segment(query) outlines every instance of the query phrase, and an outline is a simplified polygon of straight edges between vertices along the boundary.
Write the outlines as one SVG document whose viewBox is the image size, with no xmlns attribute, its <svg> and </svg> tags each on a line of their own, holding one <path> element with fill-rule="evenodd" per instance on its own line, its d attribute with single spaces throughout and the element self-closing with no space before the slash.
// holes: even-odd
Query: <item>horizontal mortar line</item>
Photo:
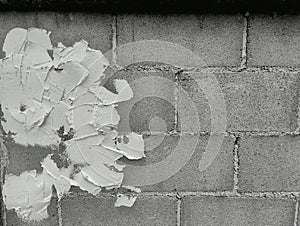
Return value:
<svg viewBox="0 0 300 226">
<path fill-rule="evenodd" d="M 162 132 L 156 131 L 158 132 L 151 131 L 153 132 L 147 131 L 143 131 L 145 132 L 137 133 L 138 134 L 146 136 L 197 136 L 219 135 L 230 136 L 236 136 L 240 137 L 249 136 L 256 136 L 260 137 L 260 136 L 264 137 L 281 136 L 298 136 L 300 135 L 300 131 L 287 132 L 275 131 L 235 131 L 215 132 L 200 131 L 198 132 L 182 132 L 178 131 Z M 119 133 L 122 134 L 122 132 Z"/>
<path fill-rule="evenodd" d="M 125 70 L 134 72 L 137 71 L 153 72 L 162 71 L 170 71 L 175 73 L 179 71 L 186 72 L 186 73 L 193 72 L 220 73 L 224 73 L 247 72 L 253 72 L 253 73 L 257 72 L 257 73 L 261 72 L 294 73 L 299 73 L 300 71 L 300 67 L 294 67 L 272 66 L 248 66 L 247 68 L 238 66 L 215 66 L 199 67 L 195 66 L 191 67 L 175 66 L 169 65 L 171 66 L 159 65 L 136 65 L 138 66 L 133 65 L 123 69 Z M 122 70 L 121 66 L 120 68 L 119 66 L 118 70 Z"/>
<path fill-rule="evenodd" d="M 249 198 L 282 199 L 287 199 L 298 200 L 300 197 L 300 192 L 296 192 L 292 191 L 288 192 L 259 192 L 255 191 L 251 192 L 247 192 L 225 191 L 215 191 L 211 192 L 199 191 L 174 191 L 166 192 L 168 191 L 153 192 L 147 191 L 139 193 L 133 193 L 140 197 L 148 196 L 171 197 L 179 199 L 190 196 L 201 197 L 211 196 L 209 197 L 222 197 L 245 198 Z M 111 193 L 100 193 L 95 196 L 90 194 L 81 192 L 77 193 L 71 193 L 64 195 L 62 199 L 67 198 L 81 197 L 84 198 L 116 198 L 117 192 Z"/>
<path fill-rule="evenodd" d="M 165 196 L 176 197 L 176 198 L 180 197 L 180 198 L 188 196 L 194 196 L 201 197 L 205 196 L 220 197 L 226 197 L 247 198 L 258 198 L 277 199 L 291 199 L 295 200 L 299 198 L 300 198 L 300 192 L 242 192 L 244 193 L 233 191 L 226 191 L 204 192 L 200 191 L 194 192 L 187 192 L 189 191 L 182 192 L 179 191 L 175 192 L 143 192 L 138 196 Z"/>
<path fill-rule="evenodd" d="M 277 131 L 230 131 L 225 133 L 229 135 L 240 136 L 264 136 L 268 137 L 277 136 L 296 136 L 300 135 L 300 131 L 285 132 Z"/>
<path fill-rule="evenodd" d="M 84 197 L 82 198 L 95 198 L 108 197 L 112 198 L 110 197 L 116 197 L 116 196 L 118 192 L 110 192 L 112 193 L 106 192 L 101 192 L 96 195 L 93 195 L 89 193 L 85 192 L 70 192 L 66 194 L 60 199 L 63 200 L 65 198 Z"/>
<path fill-rule="evenodd" d="M 209 136 L 214 135 L 235 136 L 241 137 L 248 136 L 268 137 L 287 136 L 299 136 L 300 134 L 300 130 L 296 130 L 298 131 L 289 132 L 271 131 L 243 131 L 213 132 L 207 132 L 203 131 L 195 132 L 177 132 L 173 131 L 167 132 L 155 132 L 145 131 L 140 133 L 136 132 L 136 134 L 146 136 Z M 127 132 L 119 132 L 120 135 L 129 133 Z M 7 159 L 3 159 L 1 160 L 5 162 L 2 165 L 6 164 Z M 4 135 L 0 135 L 0 139 L 2 137 L 7 137 Z"/>
</svg>

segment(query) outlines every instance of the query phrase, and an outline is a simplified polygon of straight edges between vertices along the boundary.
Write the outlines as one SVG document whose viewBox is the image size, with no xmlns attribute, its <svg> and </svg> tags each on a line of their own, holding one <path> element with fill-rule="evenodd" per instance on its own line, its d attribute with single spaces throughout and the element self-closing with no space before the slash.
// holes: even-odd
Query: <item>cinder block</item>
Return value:
<svg viewBox="0 0 300 226">
<path fill-rule="evenodd" d="M 181 215 L 182 217 L 182 226 L 208 226 L 212 225 L 217 226 L 254 226 L 252 225 L 261 226 L 271 225 L 274 226 L 293 225 L 295 202 L 290 200 L 279 200 L 260 198 L 261 199 L 249 198 L 239 198 L 217 197 L 187 197 L 183 198 Z"/>
<path fill-rule="evenodd" d="M 16 212 L 13 210 L 8 210 L 6 214 L 6 216 L 7 226 L 58 226 L 58 215 L 56 205 L 57 207 L 57 199 L 52 197 L 50 205 L 48 206 L 47 210 L 49 217 L 44 220 L 40 221 L 25 221 L 17 216 Z"/>
<path fill-rule="evenodd" d="M 10 141 L 6 143 L 6 145 L 8 152 L 8 156 L 9 162 L 8 167 L 6 173 L 7 174 L 19 175 L 25 171 L 36 170 L 37 170 L 38 173 L 43 171 L 40 163 L 41 163 L 45 157 L 49 154 L 55 153 L 53 152 L 55 151 L 50 148 L 41 147 L 37 146 L 30 146 L 26 147 L 22 146 Z"/>
<path fill-rule="evenodd" d="M 249 53 L 248 62 L 249 66 L 300 66 L 300 16 L 296 15 L 279 15 L 275 16 L 259 15 L 250 16 L 249 36 L 248 47 Z"/>
<path fill-rule="evenodd" d="M 190 58 L 188 54 L 184 56 L 178 53 L 183 53 L 180 48 L 175 47 L 168 50 L 168 44 L 156 46 L 145 49 L 133 49 L 135 54 L 129 55 L 122 52 L 118 52 L 118 62 L 122 57 L 122 63 L 142 59 L 143 57 L 150 58 L 157 54 L 158 59 L 163 59 L 176 62 L 178 66 L 239 66 L 240 60 L 242 43 L 243 23 L 243 18 L 239 15 L 213 16 L 215 15 L 121 15 L 117 17 L 117 37 L 118 47 L 135 41 L 150 40 L 158 40 L 173 43 L 181 46 L 191 51 L 201 59 L 201 61 L 196 60 L 197 57 Z"/>
<path fill-rule="evenodd" d="M 111 49 L 111 16 L 103 14 L 89 13 L 91 14 L 73 12 L 67 13 L 45 12 L 2 12 L 0 16 L 0 48 L 1 46 L 0 57 L 3 58 L 5 53 L 1 51 L 6 35 L 11 28 L 19 27 L 23 28 L 36 27 L 51 31 L 51 40 L 53 45 L 56 46 L 58 42 L 62 42 L 65 46 L 72 46 L 75 42 L 83 39 L 89 42 L 89 46 L 102 51 L 103 53 Z"/>
<path fill-rule="evenodd" d="M 189 135 L 179 136 L 171 136 L 169 135 L 164 137 L 160 136 L 155 136 L 145 137 L 146 151 L 146 158 L 138 161 L 130 161 L 122 158 L 122 162 L 128 164 L 125 171 L 124 183 L 137 185 L 141 185 L 141 180 L 151 184 L 141 187 L 142 191 L 155 191 L 159 192 L 164 191 L 222 191 L 233 189 L 233 156 L 232 152 L 234 147 L 234 141 L 231 137 L 226 137 L 220 142 L 221 135 L 203 136 L 193 136 Z M 199 165 L 201 159 L 205 159 L 209 163 L 207 168 L 203 171 L 198 169 Z M 204 152 L 212 154 L 216 153 L 216 157 L 211 162 L 202 156 Z M 208 147 L 208 142 L 210 147 Z"/>
<path fill-rule="evenodd" d="M 135 226 L 144 225 L 142 226 L 159 225 L 172 226 L 176 225 L 177 215 L 176 216 L 177 206 L 177 202 L 175 198 L 167 197 L 138 197 L 133 207 L 114 207 L 115 198 L 111 197 L 102 197 L 97 198 L 95 197 L 67 197 L 62 200 L 62 208 L 63 226 L 94 226 L 98 225 L 105 226 L 109 226 L 113 225 L 124 226 L 130 225 Z"/>
<path fill-rule="evenodd" d="M 242 192 L 259 191 L 300 191 L 300 183 L 299 179 L 300 171 L 300 155 L 299 151 L 300 145 L 300 137 L 283 136 L 285 137 L 248 137 L 241 140 L 239 151 L 240 160 L 239 187 Z"/>
<path fill-rule="evenodd" d="M 120 116 L 120 122 L 118 128 L 118 132 L 127 132 L 131 131 L 139 133 L 147 131 L 160 132 L 165 132 L 175 130 L 175 98 L 174 93 L 176 83 L 175 82 L 175 74 L 171 71 L 141 71 L 125 70 L 127 69 L 118 71 L 110 76 L 108 79 L 103 85 L 111 91 L 116 92 L 113 85 L 113 81 L 116 79 L 125 79 L 129 84 L 133 92 L 133 98 L 128 101 L 118 103 L 118 107 L 116 108 Z"/>
<path fill-rule="evenodd" d="M 243 72 L 241 73 L 197 73 L 183 74 L 180 78 L 180 83 L 181 91 L 179 91 L 178 106 L 180 124 L 178 129 L 184 132 L 211 131 L 211 109 L 216 109 L 213 114 L 217 115 L 221 113 L 218 109 L 221 104 L 214 98 L 208 99 L 209 95 L 213 96 L 218 92 L 224 96 L 227 118 L 227 131 L 278 131 L 287 132 L 294 131 L 297 127 L 297 117 L 299 81 L 298 76 L 294 74 L 261 72 Z M 222 118 L 223 114 L 216 118 L 215 122 Z M 201 125 L 194 124 L 197 119 Z M 210 108 L 216 105 L 217 108 Z M 211 82 L 214 77 L 214 83 Z M 221 87 L 218 89 L 214 87 Z M 196 118 L 198 113 L 198 119 Z"/>
</svg>

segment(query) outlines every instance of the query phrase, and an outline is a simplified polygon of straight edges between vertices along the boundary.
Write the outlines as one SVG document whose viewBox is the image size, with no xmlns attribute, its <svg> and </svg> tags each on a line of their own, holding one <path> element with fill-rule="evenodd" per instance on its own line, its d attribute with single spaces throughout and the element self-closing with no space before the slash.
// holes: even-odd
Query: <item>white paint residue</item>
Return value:
<svg viewBox="0 0 300 226">
<path fill-rule="evenodd" d="M 117 199 L 115 203 L 115 206 L 118 207 L 124 206 L 128 207 L 132 207 L 134 204 L 137 198 L 138 197 L 136 197 L 132 195 L 117 194 Z"/>
<path fill-rule="evenodd" d="M 20 176 L 16 176 L 10 175 L 6 176 L 5 184 L 3 187 L 4 199 L 7 209 L 15 209 L 15 210 L 19 216 L 26 220 L 42 220 L 48 216 L 47 211 L 47 206 L 49 205 L 52 195 L 52 183 L 47 180 L 47 174 L 43 173 L 38 175 L 35 170 L 29 172 L 25 171 Z"/>
<path fill-rule="evenodd" d="M 115 94 L 109 91 L 105 88 L 101 86 L 95 87 L 89 90 L 94 93 L 99 100 L 104 104 L 102 105 L 109 105 L 120 102 L 129 100 L 130 99 L 133 97 L 133 93 L 127 81 L 123 80 L 115 80 L 115 86 L 118 93 L 119 94 Z"/>
<path fill-rule="evenodd" d="M 64 142 L 66 146 L 66 153 L 69 164 L 67 168 L 58 168 L 49 154 L 41 163 L 43 171 L 40 175 L 36 171 L 24 172 L 19 176 L 7 175 L 3 190 L 4 199 L 7 209 L 14 209 L 23 218 L 29 220 L 40 220 L 47 217 L 47 207 L 50 202 L 53 185 L 56 189 L 59 199 L 70 190 L 71 185 L 76 186 L 94 195 L 98 194 L 103 188 L 108 189 L 121 187 L 124 176 L 122 171 L 125 166 L 117 163 L 117 160 L 124 156 L 130 159 L 139 159 L 144 157 L 144 142 L 142 137 L 134 133 L 125 134 L 120 136 L 116 130 L 120 117 L 115 108 L 119 102 L 128 100 L 133 97 L 133 93 L 128 83 L 124 80 L 116 80 L 115 85 L 117 93 L 113 93 L 99 84 L 105 76 L 104 71 L 110 64 L 100 51 L 89 48 L 87 42 L 83 40 L 76 43 L 71 47 L 66 47 L 61 43 L 53 48 L 49 37 L 50 32 L 35 28 L 25 29 L 15 28 L 8 33 L 4 43 L 3 50 L 6 54 L 5 58 L 1 60 L 0 95 L 2 109 L 6 121 L 3 125 L 4 131 L 12 133 L 16 143 L 23 145 L 57 146 L 60 142 Z M 116 205 L 132 206 L 136 198 L 120 195 Z M 50 51 L 54 55 L 49 55 Z"/>
<path fill-rule="evenodd" d="M 6 56 L 9 56 L 14 53 L 20 51 L 21 48 L 23 44 L 26 39 L 27 34 L 27 30 L 26 30 L 22 28 L 16 28 L 10 31 L 9 31 L 7 35 L 2 49 L 6 54 Z"/>
<path fill-rule="evenodd" d="M 78 186 L 82 189 L 82 190 L 87 191 L 92 194 L 95 195 L 96 195 L 101 191 L 101 187 L 97 186 L 92 183 L 91 183 L 85 179 L 82 172 L 77 173 L 79 174 L 74 175 L 74 179 L 75 183 L 71 185 Z"/>
<path fill-rule="evenodd" d="M 72 181 L 70 178 L 72 171 L 72 167 L 59 169 L 55 163 L 51 158 L 51 155 L 48 155 L 43 161 L 41 164 L 45 173 L 47 173 L 48 177 L 44 177 L 48 180 L 48 183 L 52 183 L 55 187 L 58 195 L 58 198 L 61 198 L 63 194 L 67 193 L 71 187 Z"/>
<path fill-rule="evenodd" d="M 142 137 L 143 136 L 132 132 L 128 134 L 124 135 L 118 136 L 118 133 L 116 131 L 112 131 L 111 133 L 106 136 L 105 137 L 102 141 L 101 144 L 106 148 L 121 154 L 125 156 L 129 159 L 140 159 L 144 157 L 145 157 L 144 150 L 144 141 Z"/>
<path fill-rule="evenodd" d="M 139 193 L 141 193 L 141 189 L 130 185 L 123 185 L 122 187 L 134 192 Z"/>
<path fill-rule="evenodd" d="M 143 152 L 144 145 L 144 141 L 142 137 L 143 136 L 132 132 L 133 133 L 128 133 L 130 134 L 120 136 L 119 142 L 117 143 L 117 147 L 123 155 L 130 159 L 139 159 L 145 157 L 144 150 Z"/>
<path fill-rule="evenodd" d="M 82 41 L 75 43 L 73 47 L 65 47 L 61 42 L 59 46 L 59 47 L 54 49 L 54 55 L 53 53 L 54 61 L 54 65 L 57 69 L 61 64 L 63 64 L 70 61 L 70 62 L 74 62 L 75 61 L 80 62 L 85 58 L 87 49 L 88 48 L 88 44 L 86 41 L 82 40 Z"/>
</svg>

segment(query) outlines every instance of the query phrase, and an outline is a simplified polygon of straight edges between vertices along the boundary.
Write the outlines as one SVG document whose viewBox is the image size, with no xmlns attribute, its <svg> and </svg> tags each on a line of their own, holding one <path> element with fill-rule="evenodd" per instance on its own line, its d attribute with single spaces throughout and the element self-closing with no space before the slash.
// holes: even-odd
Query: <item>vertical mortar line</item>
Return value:
<svg viewBox="0 0 300 226">
<path fill-rule="evenodd" d="M 117 66 L 117 15 L 113 15 L 111 26 L 112 26 L 112 64 L 113 66 Z"/>
<path fill-rule="evenodd" d="M 239 155 L 238 150 L 239 152 L 239 147 L 240 137 L 236 136 L 235 135 L 235 140 L 234 144 L 233 155 L 234 173 L 233 184 L 233 192 L 238 192 L 239 186 Z"/>
<path fill-rule="evenodd" d="M 299 132 L 300 132 L 300 96 L 298 93 L 298 99 L 297 114 L 297 127 L 295 131 L 296 133 Z"/>
<path fill-rule="evenodd" d="M 1 188 L 0 195 L 1 195 L 0 200 L 0 206 L 1 204 L 0 209 L 1 213 L 0 214 L 1 220 L 0 218 L 1 222 L 0 220 L 1 225 L 6 226 L 7 226 L 6 217 L 6 212 L 4 204 L 2 189 L 3 187 L 3 179 L 2 179 L 4 176 L 3 170 L 1 168 L 1 174 L 0 179 L 1 177 L 0 190 Z"/>
<path fill-rule="evenodd" d="M 295 207 L 294 223 L 293 225 L 296 226 L 298 225 L 298 221 L 299 209 L 299 201 L 297 198 L 296 202 L 297 200 Z"/>
<path fill-rule="evenodd" d="M 241 58 L 241 62 L 240 69 L 246 69 L 247 67 L 247 49 L 248 37 L 249 21 L 249 14 L 247 11 L 244 16 L 244 25 L 242 41 L 242 47 Z"/>
<path fill-rule="evenodd" d="M 62 211 L 61 200 L 59 199 L 57 203 L 57 207 L 58 219 L 58 226 L 63 226 Z"/>
<path fill-rule="evenodd" d="M 297 89 L 296 93 L 298 98 L 297 115 L 297 127 L 295 131 L 296 133 L 299 132 L 300 132 L 300 87 L 299 89 L 300 85 L 299 87 L 300 83 L 300 73 L 297 73 L 297 79 L 296 86 L 297 84 Z"/>
<path fill-rule="evenodd" d="M 6 213 L 6 209 L 4 203 L 2 190 L 5 180 L 6 169 L 8 165 L 8 151 L 4 143 L 3 138 L 4 137 L 1 137 L 0 140 L 0 151 L 1 155 L 0 160 L 0 182 L 0 190 L 1 188 L 0 196 L 1 194 L 0 200 L 1 208 L 0 206 L 1 215 L 2 219 L 1 220 L 2 225 L 5 226 L 7 225 Z M 1 136 L 3 136 L 3 130 L 2 132 L 1 122 L 0 125 L 0 132 Z M 0 107 L 0 112 L 2 112 L 1 109 L 1 104 Z"/>
<path fill-rule="evenodd" d="M 175 73 L 175 82 L 174 97 L 174 109 L 175 113 L 174 118 L 174 127 L 175 127 L 174 129 L 177 133 L 178 131 L 178 88 L 179 84 L 178 79 L 178 73 Z"/>
<path fill-rule="evenodd" d="M 180 226 L 181 224 L 181 201 L 182 203 L 181 198 L 178 198 L 177 203 L 177 226 Z"/>
<path fill-rule="evenodd" d="M 178 70 L 180 71 L 175 72 L 175 81 L 174 98 L 174 107 L 175 115 L 174 122 L 175 126 L 174 124 L 175 129 L 174 130 L 175 132 L 179 132 L 179 121 L 178 123 L 179 119 L 178 106 L 179 92 L 179 88 L 180 84 L 179 79 L 180 74 L 184 71 L 182 70 Z"/>
</svg>

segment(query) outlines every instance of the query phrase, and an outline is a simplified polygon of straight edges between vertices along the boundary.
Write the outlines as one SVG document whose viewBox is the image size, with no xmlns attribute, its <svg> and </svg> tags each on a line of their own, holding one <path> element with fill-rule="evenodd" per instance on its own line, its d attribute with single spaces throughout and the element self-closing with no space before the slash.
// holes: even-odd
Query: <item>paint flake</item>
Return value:
<svg viewBox="0 0 300 226">
<path fill-rule="evenodd" d="M 27 30 L 20 28 L 14 28 L 7 35 L 3 47 L 6 57 L 0 61 L 1 70 L 0 83 L 0 97 L 2 108 L 6 122 L 2 124 L 6 133 L 12 132 L 14 141 L 20 145 L 57 146 L 61 141 L 65 144 L 68 163 L 68 168 L 58 168 L 49 154 L 41 163 L 44 172 L 38 174 L 34 171 L 25 171 L 19 176 L 7 175 L 3 189 L 3 195 L 7 209 L 15 209 L 19 216 L 27 220 L 40 220 L 47 217 L 47 207 L 50 203 L 53 185 L 59 199 L 68 192 L 71 186 L 78 186 L 83 190 L 95 195 L 103 189 L 121 188 L 124 175 L 122 171 L 125 166 L 117 163 L 117 160 L 124 156 L 130 159 L 139 159 L 144 157 L 144 142 L 142 136 L 134 133 L 119 135 L 116 129 L 120 119 L 119 115 L 115 108 L 119 102 L 126 101 L 133 97 L 133 93 L 128 83 L 124 80 L 114 80 L 117 93 L 113 93 L 99 84 L 105 76 L 104 71 L 109 66 L 109 62 L 100 51 L 89 48 L 87 42 L 83 40 L 75 43 L 72 47 L 65 47 L 62 43 L 58 43 L 57 47 L 53 47 L 49 36 L 50 32 L 41 29 L 31 28 Z M 128 197 L 120 194 L 116 205 L 132 206 L 137 197 Z M 141 190 L 134 188 L 128 189 L 136 192 Z M 53 55 L 49 55 L 49 50 L 53 53 Z M 71 135 L 65 133 L 72 131 Z"/>
<path fill-rule="evenodd" d="M 124 206 L 128 207 L 132 207 L 134 204 L 137 198 L 138 197 L 136 197 L 132 195 L 117 194 L 117 199 L 115 203 L 115 206 L 118 207 Z"/>
<path fill-rule="evenodd" d="M 129 159 L 140 159 L 144 157 L 145 157 L 144 150 L 144 141 L 142 137 L 142 135 L 139 135 L 133 132 L 123 135 L 118 136 L 118 135 L 117 131 L 113 131 L 105 137 L 102 142 L 102 145 L 106 148 L 110 150 L 114 151 L 123 155 Z"/>
</svg>

